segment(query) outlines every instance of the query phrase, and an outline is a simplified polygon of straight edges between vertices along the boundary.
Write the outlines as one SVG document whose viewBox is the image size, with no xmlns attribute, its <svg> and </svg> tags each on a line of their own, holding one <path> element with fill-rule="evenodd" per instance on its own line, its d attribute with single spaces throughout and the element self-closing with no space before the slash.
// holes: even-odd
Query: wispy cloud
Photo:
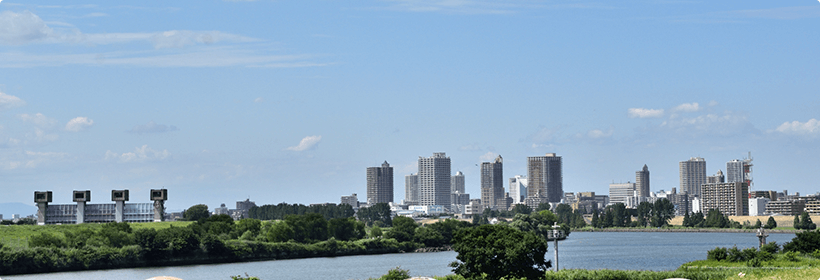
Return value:
<svg viewBox="0 0 820 280">
<path fill-rule="evenodd" d="M 143 125 L 137 125 L 127 132 L 139 134 L 148 133 L 162 133 L 176 131 L 178 130 L 177 126 L 169 125 L 158 124 L 150 120 L 147 124 Z"/>
<path fill-rule="evenodd" d="M 376 8 L 379 9 L 412 12 L 432 12 L 456 14 L 510 14 L 535 9 L 579 9 L 602 8 L 610 8 L 612 7 L 594 3 L 587 3 L 576 1 L 557 1 L 535 0 L 508 1 L 500 0 L 386 0 L 387 6 Z"/>
<path fill-rule="evenodd" d="M 664 113 L 664 109 L 657 109 L 635 108 L 629 108 L 628 111 L 628 116 L 631 118 L 658 118 L 663 117 Z"/>
<path fill-rule="evenodd" d="M 480 161 L 484 162 L 488 162 L 493 161 L 496 157 L 500 156 L 499 155 L 493 152 L 487 152 L 479 157 Z"/>
<path fill-rule="evenodd" d="M 613 134 L 613 129 L 610 128 L 609 130 L 605 131 L 598 129 L 591 130 L 587 132 L 587 137 L 594 139 L 602 139 L 611 137 Z"/>
<path fill-rule="evenodd" d="M 698 103 L 686 103 L 679 105 L 674 108 L 673 111 L 678 112 L 696 112 L 701 110 L 702 109 L 699 105 Z"/>
<path fill-rule="evenodd" d="M 19 98 L 15 96 L 6 94 L 2 92 L 0 92 L 0 109 L 8 109 L 22 106 L 26 104 L 25 101 L 24 101 Z"/>
<path fill-rule="evenodd" d="M 37 113 L 33 115 L 27 114 L 19 114 L 19 118 L 25 122 L 28 122 L 40 127 L 46 128 L 50 128 L 57 124 L 57 120 L 47 117 L 41 113 Z"/>
<path fill-rule="evenodd" d="M 84 130 L 89 127 L 93 125 L 94 121 L 86 117 L 76 117 L 68 122 L 65 127 L 65 130 L 73 132 L 78 132 Z"/>
<path fill-rule="evenodd" d="M 820 134 L 820 121 L 813 118 L 805 122 L 794 121 L 790 122 L 786 122 L 782 124 L 775 129 L 778 132 L 786 134 L 797 135 L 815 135 Z"/>
<path fill-rule="evenodd" d="M 128 152 L 120 154 L 110 151 L 111 150 L 106 151 L 105 158 L 107 160 L 117 160 L 124 163 L 129 162 L 140 162 L 162 160 L 169 158 L 171 154 L 167 149 L 161 151 L 155 150 L 151 148 L 147 145 L 143 145 L 143 146 L 135 148 L 134 152 Z"/>
<path fill-rule="evenodd" d="M 320 141 L 322 137 L 322 136 L 318 135 L 320 136 L 308 136 L 302 139 L 298 145 L 296 146 L 288 147 L 287 150 L 296 151 L 302 151 L 315 149 Z"/>
</svg>

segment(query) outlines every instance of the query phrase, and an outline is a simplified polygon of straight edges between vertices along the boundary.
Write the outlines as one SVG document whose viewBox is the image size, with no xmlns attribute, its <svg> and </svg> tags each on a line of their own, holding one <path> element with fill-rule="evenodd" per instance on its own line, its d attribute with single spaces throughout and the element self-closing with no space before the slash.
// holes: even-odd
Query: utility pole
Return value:
<svg viewBox="0 0 820 280">
<path fill-rule="evenodd" d="M 557 222 L 555 222 L 553 228 L 554 248 L 554 254 L 555 264 L 554 271 L 557 272 L 559 268 L 558 265 L 558 239 L 561 233 L 559 228 Z"/>
</svg>

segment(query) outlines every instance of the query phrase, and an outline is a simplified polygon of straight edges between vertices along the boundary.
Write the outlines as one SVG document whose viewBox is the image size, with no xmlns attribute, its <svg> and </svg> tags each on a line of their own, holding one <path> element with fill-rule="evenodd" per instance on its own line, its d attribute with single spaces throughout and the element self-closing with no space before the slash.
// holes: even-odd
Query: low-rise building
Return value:
<svg viewBox="0 0 820 280">
<path fill-rule="evenodd" d="M 769 215 L 773 215 L 777 214 L 781 215 L 792 216 L 801 214 L 805 210 L 806 201 L 794 200 L 789 201 L 785 200 L 779 200 L 777 201 L 771 201 L 766 204 L 765 209 L 765 213 Z"/>
<path fill-rule="evenodd" d="M 766 206 L 769 202 L 771 200 L 765 197 L 755 197 L 749 199 L 749 215 L 752 216 L 763 216 L 766 211 Z"/>
</svg>

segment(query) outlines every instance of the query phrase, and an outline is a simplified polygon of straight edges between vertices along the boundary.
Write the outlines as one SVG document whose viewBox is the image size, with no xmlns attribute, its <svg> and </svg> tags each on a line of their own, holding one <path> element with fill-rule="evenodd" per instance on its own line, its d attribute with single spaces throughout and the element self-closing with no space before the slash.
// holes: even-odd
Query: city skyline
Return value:
<svg viewBox="0 0 820 280">
<path fill-rule="evenodd" d="M 173 212 L 202 202 L 212 208 L 249 198 L 261 204 L 339 202 L 339 196 L 355 193 L 364 201 L 367 183 L 364 169 L 388 161 L 394 169 L 394 201 L 402 200 L 401 177 L 418 172 L 417 157 L 445 151 L 451 160 L 451 174 L 461 170 L 465 176 L 465 191 L 477 199 L 480 193 L 480 164 L 503 154 L 505 179 L 527 174 L 527 157 L 553 153 L 562 155 L 563 191 L 607 193 L 608 182 L 632 180 L 634 172 L 645 164 L 651 168 L 651 190 L 680 189 L 678 163 L 691 157 L 706 158 L 709 175 L 751 152 L 755 157 L 753 189 L 814 193 L 820 190 L 810 176 L 820 155 L 820 89 L 818 59 L 820 4 L 816 1 L 622 1 L 605 3 L 570 0 L 499 1 L 376 1 L 145 1 L 130 6 L 95 0 L 69 6 L 63 1 L 41 0 L 24 2 L 0 1 L 0 38 L 0 203 L 31 203 L 31 192 L 127 189 L 137 194 L 160 188 L 196 196 L 172 196 L 165 206 Z M 59 196 L 54 203 L 70 203 L 70 198 Z"/>
</svg>

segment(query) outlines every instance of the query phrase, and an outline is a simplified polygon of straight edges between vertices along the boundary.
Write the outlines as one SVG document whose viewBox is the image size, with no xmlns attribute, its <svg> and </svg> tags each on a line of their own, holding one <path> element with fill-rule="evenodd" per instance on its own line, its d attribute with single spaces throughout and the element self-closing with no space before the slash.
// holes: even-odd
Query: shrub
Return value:
<svg viewBox="0 0 820 280">
<path fill-rule="evenodd" d="M 727 254 L 727 249 L 722 247 L 718 247 L 714 249 L 707 251 L 707 258 L 708 260 L 721 261 L 727 259 L 728 253 Z"/>
<path fill-rule="evenodd" d="M 776 242 L 770 242 L 762 246 L 761 247 L 760 251 L 765 251 L 771 254 L 773 254 L 777 253 L 780 249 L 779 244 L 778 246 Z"/>
<path fill-rule="evenodd" d="M 758 254 L 758 252 L 756 248 L 747 248 L 742 250 L 742 260 L 750 260 L 756 258 Z"/>
<path fill-rule="evenodd" d="M 761 267 L 762 265 L 762 261 L 758 258 L 752 258 L 747 261 L 746 264 L 749 267 Z"/>
<path fill-rule="evenodd" d="M 727 256 L 727 260 L 731 262 L 739 262 L 744 260 L 744 257 L 742 252 L 735 246 L 727 250 L 728 255 Z"/>
<path fill-rule="evenodd" d="M 784 260 L 792 262 L 796 262 L 799 261 L 799 255 L 798 253 L 793 251 L 790 251 L 783 254 L 782 255 Z"/>
<path fill-rule="evenodd" d="M 401 267 L 395 267 L 397 268 L 390 269 L 387 274 L 379 278 L 379 280 L 402 280 L 410 278 L 409 270 L 405 270 L 400 268 Z"/>
</svg>

